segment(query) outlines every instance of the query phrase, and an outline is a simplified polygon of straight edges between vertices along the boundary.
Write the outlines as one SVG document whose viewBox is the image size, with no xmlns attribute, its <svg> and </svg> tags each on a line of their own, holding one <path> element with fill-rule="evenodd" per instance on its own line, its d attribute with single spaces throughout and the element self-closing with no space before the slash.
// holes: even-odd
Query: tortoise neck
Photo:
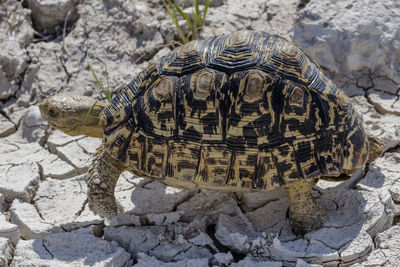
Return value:
<svg viewBox="0 0 400 267">
<path fill-rule="evenodd" d="M 103 109 L 107 106 L 105 103 L 95 100 L 94 101 L 90 106 L 88 111 L 83 120 L 82 126 L 81 127 L 82 129 L 85 133 L 84 134 L 91 137 L 99 138 L 103 138 L 103 128 L 99 125 L 100 119 L 100 114 Z"/>
</svg>

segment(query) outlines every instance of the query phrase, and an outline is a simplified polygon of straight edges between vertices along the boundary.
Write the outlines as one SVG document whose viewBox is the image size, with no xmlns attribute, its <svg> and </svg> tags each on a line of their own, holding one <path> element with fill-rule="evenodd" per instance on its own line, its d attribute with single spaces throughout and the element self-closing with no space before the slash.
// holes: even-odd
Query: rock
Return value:
<svg viewBox="0 0 400 267">
<path fill-rule="evenodd" d="M 20 90 L 26 94 L 33 95 L 37 99 L 42 100 L 43 96 L 47 96 L 58 92 L 67 84 L 70 74 L 66 72 L 62 62 L 60 62 L 60 54 L 63 46 L 59 43 L 53 42 L 39 42 L 39 43 L 28 45 L 27 50 L 31 59 L 31 63 L 27 69 L 25 76 L 25 78 Z"/>
<path fill-rule="evenodd" d="M 103 222 L 101 218 L 91 212 L 86 206 L 86 195 L 87 189 L 85 181 L 86 179 L 86 175 L 82 175 L 70 179 L 62 180 L 47 179 L 39 184 L 40 185 L 34 199 L 37 210 L 43 219 L 47 222 L 54 225 L 59 226 L 68 231 L 80 227 L 85 227 L 92 224 L 99 224 Z"/>
<path fill-rule="evenodd" d="M 63 160 L 62 160 L 57 156 L 53 154 L 49 154 L 48 158 L 39 162 L 38 163 L 41 169 L 42 174 L 42 178 L 47 178 L 62 179 L 71 178 L 81 173 L 81 171 L 73 166 L 69 163 Z"/>
<path fill-rule="evenodd" d="M 150 256 L 155 256 L 156 258 L 161 260 L 165 262 L 170 262 L 174 260 L 176 256 L 189 250 L 192 247 L 186 242 L 171 242 L 165 241 L 167 242 L 162 242 L 156 247 L 152 250 L 149 253 Z M 182 259 L 182 256 L 178 258 Z"/>
<path fill-rule="evenodd" d="M 400 116 L 400 106 L 399 95 L 389 94 L 385 92 L 381 92 L 376 90 L 368 90 L 367 94 L 368 98 L 368 99 L 374 106 L 377 111 L 382 114 L 390 113 L 395 115 Z"/>
<path fill-rule="evenodd" d="M 165 262 L 178 261 L 190 259 L 204 258 L 211 259 L 213 254 L 205 247 L 204 241 L 207 243 L 201 236 L 187 240 L 183 237 L 181 226 L 168 225 L 170 226 L 154 226 L 130 227 L 126 226 L 114 227 L 104 227 L 104 238 L 107 240 L 116 242 L 135 257 L 139 255 L 142 252 L 147 254 Z"/>
<path fill-rule="evenodd" d="M 14 245 L 16 245 L 18 242 L 20 238 L 20 235 L 18 230 L 18 226 L 14 224 L 8 222 L 3 214 L 0 213 L 0 238 L 8 238 L 10 242 Z"/>
<path fill-rule="evenodd" d="M 243 29 L 262 31 L 279 34 L 285 37 L 288 37 L 291 27 L 295 19 L 297 0 L 284 1 L 284 2 L 275 0 L 269 1 L 256 0 L 251 2 L 245 2 L 238 0 L 231 0 L 225 2 L 223 5 L 211 8 L 209 8 L 206 20 L 206 25 L 202 34 L 203 37 L 208 37 L 220 34 L 224 34 L 238 30 Z M 246 13 L 242 11 L 246 9 Z M 218 24 L 218 28 L 214 26 Z"/>
<path fill-rule="evenodd" d="M 0 159 L 0 165 L 17 165 L 30 162 L 35 163 L 39 166 L 42 178 L 48 177 L 59 178 L 66 178 L 71 177 L 77 174 L 78 170 L 73 166 L 67 162 L 62 160 L 56 155 L 50 153 L 39 145 L 38 143 L 21 143 L 21 139 L 17 135 L 13 135 L 6 139 L 0 140 L 0 144 L 2 144 L 4 152 L 8 156 L 3 159 Z"/>
<path fill-rule="evenodd" d="M 371 134 L 380 138 L 384 141 L 385 150 L 395 147 L 400 143 L 400 116 L 393 114 L 388 113 L 386 114 L 380 114 L 375 110 L 374 106 L 369 103 L 365 97 L 362 96 L 352 97 L 352 101 L 355 106 L 357 110 L 361 115 L 363 119 L 365 128 Z"/>
<path fill-rule="evenodd" d="M 38 106 L 32 106 L 28 108 L 26 113 L 22 120 L 21 126 L 18 130 L 20 137 L 28 142 L 33 142 L 44 143 L 46 135 L 45 132 L 49 126 L 41 117 L 40 111 Z"/>
<path fill-rule="evenodd" d="M 400 171 L 399 167 L 400 159 L 400 153 L 390 153 L 386 152 L 382 157 L 378 159 L 368 167 L 368 171 L 362 180 L 357 184 L 358 188 L 370 190 L 385 189 L 390 193 L 394 201 L 400 201 L 400 186 L 398 182 L 400 178 Z"/>
<path fill-rule="evenodd" d="M 2 48 L 0 51 L 0 100 L 5 99 L 17 94 L 18 84 L 28 64 L 29 58 L 26 53 L 25 48 L 33 39 L 33 30 L 31 26 L 30 11 L 22 8 L 21 3 L 12 0 L 2 1 L 0 16 L 0 37 L 0 44 Z"/>
<path fill-rule="evenodd" d="M 192 190 L 187 190 L 171 187 L 156 181 L 149 183 L 142 188 L 136 188 L 132 192 L 131 200 L 134 206 L 134 210 L 132 212 L 135 214 L 158 213 L 169 212 L 174 211 L 179 204 L 190 198 L 193 194 Z M 152 195 L 154 197 L 149 198 L 148 195 Z"/>
<path fill-rule="evenodd" d="M 287 194 L 285 190 L 282 188 L 277 188 L 277 189 L 267 192 L 247 192 L 243 193 L 243 197 L 241 200 L 242 208 L 247 209 L 245 210 L 251 211 L 259 208 L 265 205 L 270 202 L 278 200 L 281 198 L 287 198 Z"/>
<path fill-rule="evenodd" d="M 295 237 L 290 231 L 288 225 L 283 224 L 282 218 L 286 218 L 287 204 L 282 200 L 275 201 L 267 204 L 263 207 L 246 214 L 250 221 L 258 231 L 265 231 L 264 235 L 246 239 L 237 240 L 234 245 L 245 244 L 245 253 L 267 257 L 271 257 L 286 264 L 292 263 L 300 259 L 313 264 L 352 264 L 361 261 L 374 247 L 372 239 L 376 234 L 386 229 L 392 224 L 394 212 L 394 205 L 389 193 L 383 189 L 355 191 L 342 187 L 329 187 L 325 189 L 317 189 L 320 193 L 317 200 L 327 213 L 323 227 L 316 231 L 307 234 L 302 238 Z M 230 228 L 224 236 L 225 240 L 231 234 L 236 232 L 230 221 L 226 220 Z M 252 236 L 251 232 L 242 230 L 242 235 Z M 263 230 L 263 219 L 267 225 Z M 225 241 L 218 239 L 222 244 Z M 278 219 L 273 219 L 274 215 Z"/>
<path fill-rule="evenodd" d="M 286 218 L 286 214 L 289 207 L 289 202 L 286 194 L 286 196 L 280 199 L 269 202 L 264 206 L 254 211 L 246 213 L 247 217 L 252 224 L 255 230 L 260 232 L 264 231 L 269 234 L 272 233 L 278 233 L 283 231 L 289 233 L 290 233 L 289 223 Z"/>
<path fill-rule="evenodd" d="M 114 241 L 135 257 L 136 257 L 139 252 L 147 253 L 158 245 L 162 236 L 168 236 L 170 232 L 167 227 L 161 226 L 149 226 L 135 227 L 122 226 L 118 227 L 104 227 L 104 239 L 110 241 Z"/>
<path fill-rule="evenodd" d="M 16 126 L 13 122 L 8 119 L 0 114 L 0 138 L 8 136 L 16 132 L 17 127 Z M 1 92 L 1 88 L 0 90 Z"/>
<path fill-rule="evenodd" d="M 176 266 L 207 267 L 209 266 L 207 258 L 199 259 L 186 259 L 181 261 L 166 263 L 162 261 L 157 260 L 156 257 L 153 257 L 148 255 L 144 253 L 138 253 L 138 256 L 137 263 L 134 265 L 138 267 L 156 266 L 171 267 Z"/>
<path fill-rule="evenodd" d="M 69 266 L 73 265 L 80 266 L 128 266 L 132 264 L 128 253 L 114 243 L 97 238 L 90 234 L 68 233 L 57 233 L 48 235 L 42 239 L 30 240 L 21 240 L 16 247 L 13 261 L 11 266 Z"/>
<path fill-rule="evenodd" d="M 250 241 L 256 234 L 252 228 L 248 223 L 238 216 L 232 217 L 228 215 L 221 213 L 218 217 L 216 228 L 215 236 L 218 241 L 222 244 L 234 250 L 239 253 L 247 253 L 250 247 Z"/>
<path fill-rule="evenodd" d="M 211 261 L 211 265 L 214 266 L 230 266 L 231 262 L 234 260 L 231 252 L 227 252 L 229 253 L 217 253 L 213 255 L 213 259 Z"/>
<path fill-rule="evenodd" d="M 377 246 L 378 250 L 368 256 L 367 261 L 368 265 L 364 266 L 372 266 L 372 264 L 386 266 L 396 266 L 400 260 L 400 225 L 396 225 L 381 233 L 377 234 L 375 241 Z"/>
<path fill-rule="evenodd" d="M 400 12 L 400 7 L 396 1 L 390 0 L 379 1 L 375 0 L 370 0 L 362 2 L 347 0 L 339 2 L 332 0 L 323 2 L 315 0 L 311 0 L 298 14 L 298 18 L 293 28 L 292 36 L 300 45 L 310 50 L 313 56 L 317 58 L 324 67 L 341 76 L 347 76 L 350 80 L 363 75 L 372 74 L 390 79 L 400 85 L 400 74 L 397 65 L 400 59 L 400 53 L 399 30 L 397 26 L 400 22 L 400 17 L 396 15 Z"/>
<path fill-rule="evenodd" d="M 249 257 L 245 257 L 245 258 L 235 263 L 233 263 L 229 266 L 232 267 L 281 267 L 283 266 L 281 262 L 267 261 L 256 259 Z"/>
<path fill-rule="evenodd" d="M 235 214 L 237 210 L 237 202 L 232 198 L 232 193 L 228 192 L 219 191 L 211 190 L 201 190 L 201 191 L 193 196 L 193 197 L 177 206 L 177 211 L 181 213 L 183 221 L 191 221 L 195 217 L 199 215 L 205 216 L 206 215 L 217 214 L 221 213 L 230 214 Z"/>
<path fill-rule="evenodd" d="M 64 146 L 72 142 L 77 141 L 83 138 L 82 136 L 70 136 L 60 131 L 56 130 L 54 130 L 49 136 L 47 142 L 48 147 L 51 152 L 53 153 L 57 153 L 57 148 L 61 146 Z"/>
<path fill-rule="evenodd" d="M 8 266 L 11 261 L 13 257 L 13 247 L 10 242 L 7 238 L 0 237 L 0 266 Z"/>
<path fill-rule="evenodd" d="M 379 249 L 374 250 L 367 256 L 367 260 L 361 263 L 352 265 L 354 267 L 376 266 L 391 266 L 390 264 L 385 264 L 391 261 L 389 260 L 391 259 L 387 259 L 385 254 L 383 253 L 381 249 L 377 248 Z M 395 264 L 393 266 L 396 266 L 397 262 L 395 262 Z"/>
<path fill-rule="evenodd" d="M 56 137 L 52 137 L 53 133 L 48 140 L 49 150 L 53 153 L 57 154 L 58 157 L 67 163 L 65 166 L 69 164 L 74 167 L 79 174 L 87 172 L 88 168 L 92 161 L 92 156 L 95 151 L 100 144 L 101 140 L 93 138 L 85 137 L 70 137 L 64 134 L 56 133 Z M 62 136 L 61 140 L 56 138 Z M 77 142 L 73 141 L 77 140 Z"/>
<path fill-rule="evenodd" d="M 0 211 L 2 211 L 3 210 L 4 198 L 3 194 L 0 193 Z"/>
<path fill-rule="evenodd" d="M 0 100 L 4 100 L 7 99 L 16 94 L 18 87 L 15 83 L 15 81 L 9 81 L 4 71 L 2 66 L 0 64 Z"/>
<path fill-rule="evenodd" d="M 21 201 L 23 200 L 15 199 L 12 204 L 10 211 L 10 221 L 18 226 L 19 232 L 22 238 L 26 240 L 31 239 L 39 239 L 45 236 L 50 233 L 63 232 L 62 228 L 42 219 L 36 208 L 31 204 Z"/>
<path fill-rule="evenodd" d="M 55 27 L 58 26 L 63 27 L 65 23 L 71 23 L 77 20 L 79 16 L 78 17 L 76 6 L 79 2 L 76 0 L 27 0 L 28 6 L 32 11 L 32 17 L 34 24 L 35 29 L 40 32 L 44 32 L 46 34 L 53 33 L 56 31 Z"/>
<path fill-rule="evenodd" d="M 6 201 L 11 202 L 15 198 L 20 198 L 28 202 L 31 201 L 34 194 L 39 183 L 40 176 L 38 167 L 36 163 L 31 162 L 27 162 L 19 165 L 0 165 L 0 191 L 4 196 Z"/>
</svg>

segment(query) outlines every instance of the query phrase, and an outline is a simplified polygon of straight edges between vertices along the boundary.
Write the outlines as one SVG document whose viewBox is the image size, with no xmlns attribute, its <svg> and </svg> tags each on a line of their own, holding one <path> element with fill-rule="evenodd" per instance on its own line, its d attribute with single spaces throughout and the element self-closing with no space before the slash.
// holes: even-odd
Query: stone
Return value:
<svg viewBox="0 0 400 267">
<path fill-rule="evenodd" d="M 367 266 L 390 266 L 390 264 L 385 264 L 390 262 L 390 259 L 387 259 L 386 255 L 384 254 L 382 250 L 378 248 L 379 249 L 374 250 L 367 256 L 367 260 L 357 265 L 351 265 L 354 266 L 358 266 L 362 267 Z M 396 264 L 393 265 L 396 266 L 397 262 L 395 261 L 392 262 Z M 395 260 L 396 258 L 397 254 L 394 258 Z"/>
<path fill-rule="evenodd" d="M 182 203 L 177 206 L 177 212 L 181 212 L 182 216 L 181 220 L 186 221 L 191 221 L 195 217 L 199 215 L 203 216 L 208 215 L 223 213 L 228 214 L 235 214 L 237 210 L 237 202 L 232 198 L 232 193 L 228 192 L 219 191 L 213 190 L 202 190 L 196 194 L 188 200 Z"/>
<path fill-rule="evenodd" d="M 400 187 L 399 183 L 400 179 L 400 171 L 399 167 L 400 159 L 400 153 L 395 152 L 391 153 L 387 152 L 382 157 L 378 159 L 368 167 L 368 171 L 364 177 L 360 181 L 357 186 L 361 189 L 373 190 L 386 189 L 390 194 L 394 201 L 400 201 Z"/>
<path fill-rule="evenodd" d="M 22 139 L 24 139 L 28 142 L 33 142 L 44 143 L 45 135 L 46 137 L 45 131 L 47 130 L 48 126 L 47 122 L 43 121 L 41 117 L 40 111 L 38 106 L 32 106 L 27 109 L 27 111 L 22 119 L 22 123 L 18 130 L 18 133 Z"/>
<path fill-rule="evenodd" d="M 56 130 L 49 137 L 47 142 L 49 150 L 53 153 L 58 155 L 62 159 L 70 163 L 71 165 L 76 167 L 80 173 L 86 172 L 88 167 L 91 163 L 92 156 L 101 143 L 100 139 L 93 138 L 80 136 L 70 136 L 65 134 L 60 131 Z"/>
<path fill-rule="evenodd" d="M 17 165 L 0 165 L 0 191 L 4 196 L 6 201 L 11 202 L 15 198 L 20 198 L 28 202 L 31 201 L 38 186 L 40 177 L 39 169 L 36 163 L 32 162 L 28 162 Z"/>
<path fill-rule="evenodd" d="M 6 238 L 0 237 L 0 266 L 9 266 L 10 263 L 13 257 L 13 247 L 9 240 Z"/>
<path fill-rule="evenodd" d="M 91 155 L 85 153 L 82 147 L 80 147 L 77 142 L 72 142 L 64 146 L 59 147 L 57 150 L 57 155 L 62 159 L 68 162 L 77 169 L 79 173 L 82 173 L 87 171 L 92 159 Z"/>
<path fill-rule="evenodd" d="M 242 208 L 243 208 L 248 211 L 252 211 L 261 207 L 269 203 L 270 202 L 279 200 L 281 198 L 287 198 L 287 194 L 284 188 L 278 188 L 271 191 L 265 192 L 247 192 L 243 193 L 243 196 L 241 200 L 240 199 Z"/>
<path fill-rule="evenodd" d="M 256 234 L 254 230 L 251 225 L 248 225 L 248 223 L 238 216 L 232 217 L 228 215 L 221 213 L 218 217 L 216 228 L 215 236 L 218 241 L 222 244 L 234 250 L 239 253 L 247 253 L 251 245 L 250 244 L 251 240 Z"/>
<path fill-rule="evenodd" d="M 191 247 L 187 242 L 181 243 L 183 242 L 172 242 L 164 241 L 166 242 L 161 242 L 159 245 L 149 252 L 150 257 L 151 256 L 155 256 L 156 258 L 161 260 L 165 262 L 170 262 L 174 260 L 176 256 L 189 250 Z M 182 259 L 182 256 L 178 258 Z"/>
<path fill-rule="evenodd" d="M 178 205 L 186 200 L 193 195 L 191 190 L 180 189 L 168 186 L 159 182 L 155 181 L 150 183 L 149 183 L 142 188 L 136 188 L 132 192 L 131 200 L 134 206 L 134 210 L 132 211 L 134 214 L 161 213 L 174 211 Z M 148 195 L 152 195 L 154 197 L 149 198 Z"/>
<path fill-rule="evenodd" d="M 77 141 L 83 138 L 82 136 L 71 136 L 64 133 L 61 131 L 56 130 L 52 131 L 48 138 L 47 143 L 49 151 L 56 154 L 57 152 L 57 147 L 63 146 L 69 144 L 69 143 Z"/>
<path fill-rule="evenodd" d="M 228 253 L 217 253 L 213 255 L 213 259 L 211 261 L 212 266 L 230 266 L 230 265 L 232 262 L 234 260 L 231 252 L 226 252 Z"/>
<path fill-rule="evenodd" d="M 400 12 L 400 7 L 396 1 L 390 0 L 379 1 L 371 0 L 361 2 L 348 0 L 338 2 L 334 0 L 325 1 L 311 0 L 298 14 L 298 18 L 293 26 L 292 35 L 294 40 L 309 50 L 314 57 L 326 68 L 332 72 L 353 79 L 361 74 L 367 75 L 371 73 L 377 76 L 385 77 L 395 81 L 398 85 L 400 81 L 400 74 L 397 66 L 400 56 L 399 30 L 397 26 L 400 22 L 400 17 L 396 15 Z"/>
<path fill-rule="evenodd" d="M 0 100 L 7 99 L 18 94 L 18 84 L 23 73 L 27 69 L 29 58 L 26 52 L 25 48 L 33 39 L 33 30 L 31 26 L 30 11 L 23 8 L 21 2 L 9 0 L 4 2 L 3 0 L 0 12 L 0 34 L 3 38 L 0 38 L 0 44 L 2 48 L 0 51 Z"/>
<path fill-rule="evenodd" d="M 197 259 L 186 259 L 181 261 L 173 262 L 166 263 L 157 259 L 156 257 L 147 255 L 147 254 L 140 252 L 142 253 L 138 253 L 137 263 L 134 265 L 138 267 L 157 266 L 169 267 L 180 266 L 207 267 L 209 266 L 207 258 Z"/>
<path fill-rule="evenodd" d="M 289 223 L 286 218 L 286 214 L 289 207 L 289 201 L 286 194 L 286 196 L 280 199 L 269 202 L 262 207 L 250 212 L 246 213 L 247 217 L 252 224 L 255 230 L 260 232 L 264 231 L 268 233 L 278 233 L 283 230 L 289 233 Z"/>
<path fill-rule="evenodd" d="M 30 240 L 21 240 L 15 248 L 14 258 L 11 266 L 88 266 L 130 266 L 132 263 L 130 259 L 130 255 L 115 243 L 106 241 L 89 234 L 71 233 L 57 233 L 48 235 L 42 239 Z"/>
<path fill-rule="evenodd" d="M 53 33 L 57 30 L 53 29 L 57 26 L 63 27 L 64 23 L 71 23 L 77 20 L 79 16 L 78 17 L 76 6 L 79 2 L 75 0 L 27 0 L 28 6 L 32 11 L 32 18 L 34 23 L 35 29 L 46 34 Z"/>
<path fill-rule="evenodd" d="M 162 226 L 146 226 L 136 227 L 121 226 L 117 227 L 104 227 L 104 239 L 110 241 L 114 241 L 135 257 L 140 252 L 147 253 L 154 248 L 159 245 L 161 236 L 166 235 L 168 236 L 169 231 L 166 227 Z"/>
<path fill-rule="evenodd" d="M 21 92 L 25 92 L 27 94 L 34 92 L 38 95 L 47 96 L 59 92 L 61 88 L 65 87 L 69 78 L 69 73 L 66 72 L 62 62 L 60 62 L 60 52 L 62 49 L 62 44 L 55 42 L 39 42 L 34 45 L 32 44 L 27 47 L 27 50 L 31 59 L 31 63 L 27 69 L 24 80 L 21 86 Z"/>
<path fill-rule="evenodd" d="M 63 232 L 63 229 L 59 226 L 55 225 L 50 222 L 43 220 L 34 205 L 30 204 L 18 199 L 15 199 L 12 204 L 10 210 L 10 221 L 18 226 L 19 232 L 22 238 L 26 240 L 31 239 L 39 239 L 45 236 L 50 233 Z"/>
<path fill-rule="evenodd" d="M 293 0 L 285 1 L 284 2 L 275 0 L 269 1 L 256 0 L 251 2 L 245 2 L 238 0 L 232 0 L 230 1 L 226 1 L 223 5 L 209 8 L 206 19 L 206 23 L 202 35 L 204 37 L 208 37 L 220 34 L 231 32 L 242 29 L 246 29 L 258 31 L 263 31 L 278 34 L 288 38 L 292 25 L 296 18 L 296 8 L 298 1 Z M 219 25 L 218 27 L 214 27 L 213 25 Z M 246 9 L 246 13 L 242 11 Z"/>
<path fill-rule="evenodd" d="M 397 95 L 387 93 L 378 91 L 376 90 L 368 90 L 367 95 L 368 99 L 374 106 L 377 111 L 382 114 L 390 113 L 395 115 L 400 116 L 400 105 L 399 96 Z"/>
<path fill-rule="evenodd" d="M 263 207 L 245 214 L 257 231 L 264 231 L 263 235 L 242 230 L 242 238 L 235 241 L 235 246 L 242 245 L 244 253 L 256 256 L 271 257 L 286 264 L 291 264 L 301 259 L 309 263 L 322 265 L 329 264 L 349 264 L 360 262 L 367 254 L 371 252 L 374 246 L 372 239 L 378 233 L 388 228 L 392 224 L 395 208 L 390 194 L 383 189 L 370 190 L 366 187 L 362 190 L 358 191 L 339 186 L 339 187 L 316 188 L 319 195 L 316 199 L 327 213 L 323 227 L 313 232 L 306 234 L 302 239 L 292 234 L 287 222 L 281 220 L 286 217 L 288 203 L 283 199 L 270 202 Z M 221 243 L 230 247 L 233 242 L 226 242 L 229 236 L 236 232 L 234 220 L 226 220 L 227 230 L 224 234 L 215 236 Z M 218 237 L 223 236 L 224 240 Z"/>
<path fill-rule="evenodd" d="M 4 198 L 3 194 L 0 193 L 0 211 L 2 211 L 3 210 Z"/>
<path fill-rule="evenodd" d="M 384 264 L 384 266 L 396 266 L 400 260 L 400 256 L 399 252 L 400 246 L 400 225 L 396 225 L 381 233 L 378 233 L 375 240 L 378 249 L 375 253 L 368 256 L 367 262 L 371 264 L 375 263 L 376 264 Z"/>
<path fill-rule="evenodd" d="M 8 136 L 16 132 L 17 128 L 15 124 L 11 121 L 5 117 L 0 114 L 0 138 Z M 1 92 L 1 88 L 0 90 Z"/>
<path fill-rule="evenodd" d="M 86 180 L 86 175 L 82 175 L 72 178 L 63 180 L 47 179 L 41 182 L 34 199 L 37 210 L 41 216 L 42 219 L 51 224 L 62 227 L 66 231 L 81 227 L 85 227 L 94 224 L 100 224 L 104 221 L 98 216 L 93 214 L 86 206 L 87 193 Z"/>
<path fill-rule="evenodd" d="M 81 172 L 69 163 L 61 159 L 56 155 L 52 154 L 49 153 L 49 154 L 48 158 L 39 162 L 38 163 L 41 169 L 42 178 L 64 179 L 71 178 L 77 175 Z"/>
<path fill-rule="evenodd" d="M 390 113 L 382 114 L 378 113 L 373 105 L 368 102 L 366 98 L 361 96 L 352 97 L 352 101 L 355 106 L 356 110 L 360 113 L 363 119 L 366 130 L 371 134 L 380 138 L 384 141 L 385 150 L 396 147 L 400 142 L 400 116 L 395 115 Z"/>
<path fill-rule="evenodd" d="M 281 267 L 284 265 L 280 262 L 270 261 L 266 260 L 262 260 L 249 257 L 245 257 L 245 258 L 235 263 L 233 263 L 229 266 L 232 267 Z"/>
<path fill-rule="evenodd" d="M 15 246 L 18 242 L 20 238 L 20 235 L 18 230 L 18 226 L 14 224 L 8 222 L 3 214 L 0 213 L 0 238 L 6 238 Z"/>
<path fill-rule="evenodd" d="M 14 81 L 9 81 L 4 71 L 2 66 L 0 64 L 0 100 L 5 100 L 11 97 L 17 93 L 18 88 Z"/>
</svg>

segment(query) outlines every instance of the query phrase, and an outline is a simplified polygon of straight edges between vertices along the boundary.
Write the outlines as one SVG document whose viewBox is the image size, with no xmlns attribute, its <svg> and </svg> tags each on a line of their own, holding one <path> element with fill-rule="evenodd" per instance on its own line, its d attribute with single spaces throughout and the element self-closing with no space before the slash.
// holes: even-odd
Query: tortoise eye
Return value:
<svg viewBox="0 0 400 267">
<path fill-rule="evenodd" d="M 48 112 L 48 115 L 53 118 L 56 117 L 57 113 L 55 109 L 51 108 L 50 108 Z"/>
</svg>

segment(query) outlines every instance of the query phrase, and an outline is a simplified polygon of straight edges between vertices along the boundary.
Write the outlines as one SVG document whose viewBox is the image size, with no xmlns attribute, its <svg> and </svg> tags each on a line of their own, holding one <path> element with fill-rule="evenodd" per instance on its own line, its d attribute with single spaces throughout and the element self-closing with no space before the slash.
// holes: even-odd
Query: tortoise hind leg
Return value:
<svg viewBox="0 0 400 267">
<path fill-rule="evenodd" d="M 104 218 L 110 219 L 116 216 L 117 212 L 117 206 L 114 194 L 115 186 L 122 171 L 116 166 L 111 163 L 114 161 L 108 154 L 104 152 L 103 146 L 100 146 L 95 153 L 92 164 L 89 169 L 87 182 L 88 190 L 88 198 L 89 208 L 96 214 Z"/>
<path fill-rule="evenodd" d="M 288 194 L 290 203 L 289 210 L 289 215 L 290 225 L 293 232 L 297 235 L 303 235 L 309 232 L 319 229 L 323 225 L 325 213 L 320 206 L 316 203 L 311 194 L 312 187 L 316 184 L 316 181 L 307 181 L 301 180 L 296 182 L 285 188 Z"/>
</svg>

